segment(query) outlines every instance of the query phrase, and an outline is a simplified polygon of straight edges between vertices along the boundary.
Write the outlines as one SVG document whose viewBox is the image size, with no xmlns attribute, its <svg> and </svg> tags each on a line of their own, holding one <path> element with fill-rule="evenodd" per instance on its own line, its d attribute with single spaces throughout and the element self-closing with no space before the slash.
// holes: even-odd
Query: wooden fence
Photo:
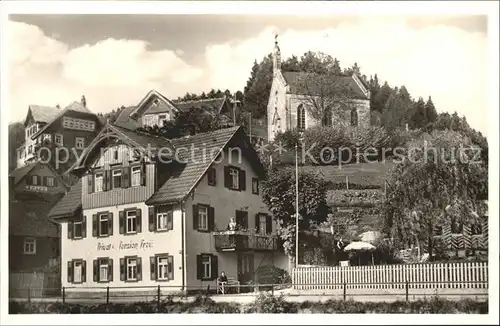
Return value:
<svg viewBox="0 0 500 326">
<path fill-rule="evenodd" d="M 40 297 L 54 295 L 59 295 L 60 281 L 60 277 L 59 273 L 29 272 L 17 272 L 9 274 L 9 296 L 21 298 L 26 297 Z"/>
<path fill-rule="evenodd" d="M 339 267 L 300 267 L 292 269 L 292 282 L 294 289 L 303 290 L 338 289 L 362 289 L 403 289 L 407 287 L 411 289 L 461 289 L 488 288 L 488 262 L 466 262 L 464 263 L 430 263 L 395 265 L 386 265 Z"/>
</svg>

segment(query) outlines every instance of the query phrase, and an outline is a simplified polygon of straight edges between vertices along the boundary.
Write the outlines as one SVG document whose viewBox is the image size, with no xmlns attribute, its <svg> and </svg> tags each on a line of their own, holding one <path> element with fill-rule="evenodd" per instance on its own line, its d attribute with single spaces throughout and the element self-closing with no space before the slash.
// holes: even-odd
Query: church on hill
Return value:
<svg viewBox="0 0 500 326">
<path fill-rule="evenodd" d="M 370 92 L 367 86 L 354 74 L 350 76 L 323 75 L 312 73 L 282 71 L 281 66 L 281 54 L 276 37 L 273 53 L 273 77 L 270 95 L 267 108 L 267 135 L 269 141 L 273 141 L 276 134 L 289 130 L 295 129 L 302 131 L 308 128 L 319 125 L 331 127 L 351 125 L 365 127 L 370 125 Z"/>
</svg>

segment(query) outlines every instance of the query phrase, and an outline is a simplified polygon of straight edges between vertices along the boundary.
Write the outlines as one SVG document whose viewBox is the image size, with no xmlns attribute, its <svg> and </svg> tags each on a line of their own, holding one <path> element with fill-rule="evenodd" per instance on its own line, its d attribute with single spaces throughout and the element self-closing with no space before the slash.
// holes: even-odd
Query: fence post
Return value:
<svg viewBox="0 0 500 326">
<path fill-rule="evenodd" d="M 160 285 L 158 285 L 157 290 L 157 307 L 158 313 L 160 312 L 161 304 L 161 289 Z"/>
<path fill-rule="evenodd" d="M 109 294 L 110 290 L 108 285 L 106 291 L 106 304 L 109 304 Z"/>
<path fill-rule="evenodd" d="M 62 290 L 62 303 L 65 304 L 65 288 L 63 285 Z"/>
<path fill-rule="evenodd" d="M 32 288 L 28 287 L 28 303 L 31 303 L 31 289 Z"/>
<path fill-rule="evenodd" d="M 406 297 L 406 302 L 408 302 L 409 296 L 409 283 L 407 279 L 406 281 L 405 287 Z"/>
<path fill-rule="evenodd" d="M 343 299 L 345 302 L 346 298 L 346 292 L 347 284 L 345 281 L 343 284 Z"/>
<path fill-rule="evenodd" d="M 205 304 L 207 298 L 208 298 L 210 288 L 210 284 L 208 284 L 207 287 L 205 298 L 203 299 L 204 301 Z"/>
<path fill-rule="evenodd" d="M 271 289 L 272 292 L 273 297 L 274 295 L 274 282 L 272 282 L 272 291 Z"/>
</svg>

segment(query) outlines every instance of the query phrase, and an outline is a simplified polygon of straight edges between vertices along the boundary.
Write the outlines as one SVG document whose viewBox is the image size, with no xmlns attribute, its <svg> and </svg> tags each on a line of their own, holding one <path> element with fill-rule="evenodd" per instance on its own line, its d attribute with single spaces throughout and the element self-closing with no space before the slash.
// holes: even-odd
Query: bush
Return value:
<svg viewBox="0 0 500 326">
<path fill-rule="evenodd" d="M 341 152 L 341 148 L 350 148 L 350 143 L 342 128 L 315 127 L 306 130 L 304 133 L 304 138 L 305 148 L 308 153 L 314 158 L 312 159 L 306 154 L 306 164 L 319 165 L 335 165 L 339 163 L 339 158 L 342 158 L 342 162 L 345 162 L 348 157 L 345 152 Z M 332 148 L 333 153 L 329 150 L 322 150 L 325 148 Z"/>
<path fill-rule="evenodd" d="M 371 302 L 332 300 L 321 302 L 307 301 L 299 303 L 287 302 L 282 294 L 278 296 L 267 294 L 260 294 L 250 305 L 243 305 L 233 302 L 216 302 L 209 298 L 201 296 L 190 302 L 163 301 L 158 312 L 156 302 L 119 303 L 101 304 L 70 304 L 39 302 L 35 303 L 9 301 L 9 314 L 46 314 L 50 313 L 69 314 L 126 313 L 262 313 L 301 313 L 305 312 L 320 313 L 425 313 L 434 314 L 455 313 L 488 314 L 488 302 L 479 302 L 468 299 L 456 301 L 446 300 L 436 296 L 429 299 L 420 300 L 409 302 L 402 301 L 390 302 Z"/>
<path fill-rule="evenodd" d="M 275 296 L 271 294 L 267 294 L 261 293 L 256 298 L 253 303 L 249 305 L 247 312 L 262 313 L 297 313 L 297 305 L 286 301 L 282 293 L 280 296 Z"/>
<path fill-rule="evenodd" d="M 299 147 L 301 146 L 300 141 L 300 134 L 296 129 L 292 129 L 290 130 L 286 130 L 285 132 L 279 133 L 275 136 L 274 141 L 276 143 L 280 143 L 281 141 L 281 145 L 285 148 L 290 151 L 295 151 L 295 147 L 296 143 Z"/>
<path fill-rule="evenodd" d="M 256 281 L 259 284 L 282 284 L 291 282 L 291 278 L 287 271 L 273 265 L 263 265 L 258 268 L 255 273 Z"/>
</svg>

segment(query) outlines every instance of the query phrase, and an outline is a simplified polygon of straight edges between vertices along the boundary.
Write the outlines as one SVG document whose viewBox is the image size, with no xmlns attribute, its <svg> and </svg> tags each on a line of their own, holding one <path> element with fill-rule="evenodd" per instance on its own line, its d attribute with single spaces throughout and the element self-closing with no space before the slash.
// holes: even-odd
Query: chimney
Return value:
<svg viewBox="0 0 500 326">
<path fill-rule="evenodd" d="M 82 95 L 81 100 L 81 105 L 82 103 L 83 107 L 86 107 L 86 103 L 87 105 L 86 100 L 86 99 L 84 95 Z"/>
</svg>

